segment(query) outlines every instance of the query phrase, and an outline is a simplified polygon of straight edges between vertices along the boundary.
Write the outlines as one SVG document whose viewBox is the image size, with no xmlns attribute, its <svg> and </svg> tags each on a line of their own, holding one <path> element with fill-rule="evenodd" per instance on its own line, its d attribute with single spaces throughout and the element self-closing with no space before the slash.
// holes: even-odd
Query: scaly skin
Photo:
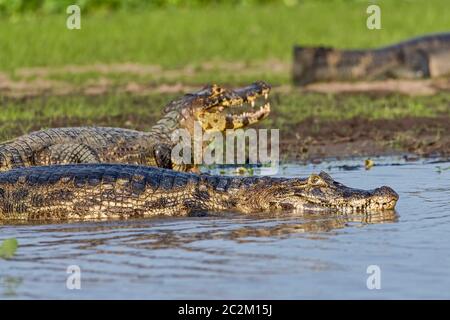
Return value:
<svg viewBox="0 0 450 320">
<path fill-rule="evenodd" d="M 380 211 L 394 209 L 399 196 L 390 188 L 385 186 L 369 191 L 350 188 L 335 181 L 326 173 L 314 174 L 305 179 L 295 178 L 253 177 L 231 177 L 177 172 L 172 170 L 144 166 L 113 164 L 78 164 L 20 168 L 0 173 L 0 221 L 17 220 L 78 220 L 146 217 L 159 215 L 172 216 L 182 216 L 205 211 L 230 211 L 248 213 L 279 210 L 310 211 L 337 211 L 345 213 Z"/>
<path fill-rule="evenodd" d="M 304 85 L 315 82 L 328 81 L 373 80 L 389 78 L 410 78 L 408 79 L 435 77 L 450 75 L 450 33 L 427 35 L 382 48 L 362 50 L 342 50 L 326 47 L 304 47 L 298 46 L 294 47 L 294 83 Z"/>
<path fill-rule="evenodd" d="M 188 129 L 192 134 L 195 120 L 200 123 L 204 132 L 217 131 L 223 132 L 227 129 L 238 129 L 255 123 L 266 117 L 270 111 L 270 106 L 267 100 L 270 88 L 266 83 L 259 81 L 249 86 L 233 90 L 228 90 L 215 85 L 210 85 L 195 93 L 187 94 L 177 100 L 173 101 L 166 106 L 163 118 L 156 123 L 148 132 L 143 132 L 120 128 L 94 127 L 55 128 L 34 132 L 0 144 L 0 171 L 5 171 L 13 168 L 43 165 L 75 163 L 120 163 L 139 164 L 176 169 L 182 171 L 192 169 L 187 165 L 174 165 L 171 156 L 172 143 L 171 134 L 178 129 Z M 260 108 L 234 115 L 225 111 L 247 104 L 254 106 L 256 100 L 264 103 Z"/>
</svg>

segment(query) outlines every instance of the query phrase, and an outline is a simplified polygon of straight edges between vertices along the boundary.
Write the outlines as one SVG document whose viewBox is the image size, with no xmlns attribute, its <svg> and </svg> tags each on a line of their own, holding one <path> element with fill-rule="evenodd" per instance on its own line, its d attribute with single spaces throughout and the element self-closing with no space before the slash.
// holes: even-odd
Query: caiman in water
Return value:
<svg viewBox="0 0 450 320">
<path fill-rule="evenodd" d="M 78 164 L 74 165 L 60 165 L 19 168 L 0 173 L 0 221 L 17 220 L 79 220 L 145 217 L 161 215 L 168 216 L 182 216 L 199 212 L 228 211 L 247 213 L 281 210 L 296 211 L 336 211 L 344 213 L 362 213 L 394 209 L 398 198 L 397 193 L 390 188 L 385 186 L 371 190 L 353 189 L 335 181 L 327 173 L 313 174 L 307 178 L 247 177 L 235 177 L 188 173 L 154 167 L 118 164 Z"/>
<path fill-rule="evenodd" d="M 382 48 L 361 50 L 342 50 L 329 47 L 310 47 L 298 46 L 294 47 L 294 55 L 293 76 L 295 84 L 304 85 L 315 82 L 330 81 L 373 80 L 389 78 L 424 78 L 450 75 L 450 33 L 438 33 L 419 37 Z"/>
<path fill-rule="evenodd" d="M 268 101 L 270 86 L 264 82 L 258 81 L 248 86 L 232 90 L 226 89 L 217 85 L 208 85 L 198 92 L 187 94 L 180 98 L 169 103 L 164 110 L 164 116 L 147 132 L 118 128 L 92 127 L 54 128 L 34 132 L 0 144 L 0 171 L 5 171 L 13 168 L 43 165 L 75 163 L 119 163 L 140 164 L 174 169 L 186 172 L 192 168 L 188 165 L 175 165 L 170 157 L 173 144 L 170 136 L 178 129 L 186 129 L 192 133 L 195 122 L 199 122 L 205 132 L 218 131 L 222 132 L 228 129 L 242 128 L 255 123 L 266 117 L 270 112 L 270 105 Z M 249 106 L 242 112 L 234 114 L 230 111 Z"/>
</svg>

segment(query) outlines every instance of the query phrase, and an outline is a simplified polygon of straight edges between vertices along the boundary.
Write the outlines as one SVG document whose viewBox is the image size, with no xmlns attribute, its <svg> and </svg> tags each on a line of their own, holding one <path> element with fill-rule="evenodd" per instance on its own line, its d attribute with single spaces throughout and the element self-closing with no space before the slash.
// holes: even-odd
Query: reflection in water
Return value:
<svg viewBox="0 0 450 320">
<path fill-rule="evenodd" d="M 166 279 L 188 279 L 201 277 L 213 279 L 238 274 L 252 277 L 256 269 L 259 274 L 282 273 L 290 269 L 289 265 L 294 264 L 297 268 L 313 271 L 339 270 L 339 265 L 314 258 L 295 258 L 284 257 L 278 266 L 276 261 L 286 253 L 282 247 L 275 252 L 239 252 L 239 246 L 269 244 L 278 246 L 278 242 L 284 239 L 313 239 L 319 241 L 327 237 L 336 235 L 333 231 L 350 226 L 366 226 L 372 224 L 389 223 L 397 221 L 397 214 L 392 211 L 367 215 L 312 215 L 304 216 L 272 214 L 270 217 L 233 215 L 196 218 L 171 218 L 50 224 L 18 225 L 3 228 L 16 228 L 21 245 L 17 255 L 7 263 L 20 265 L 25 274 L 5 277 L 0 286 L 0 297 L 7 298 L 23 297 L 28 298 L 41 298 L 41 287 L 49 286 L 49 278 L 56 277 L 52 282 L 60 291 L 64 284 L 67 266 L 75 264 L 81 268 L 84 282 L 99 282 L 131 281 L 137 277 L 143 281 L 169 281 Z M 32 269 L 36 276 L 32 281 L 36 286 L 34 290 L 21 292 L 22 278 Z M 0 272 L 5 272 L 8 266 L 0 264 Z M 62 295 L 69 294 L 63 290 Z"/>
<path fill-rule="evenodd" d="M 0 298 L 124 298 L 193 299 L 214 297 L 219 299 L 320 298 L 449 298 L 450 243 L 446 240 L 450 231 L 450 170 L 440 174 L 435 173 L 434 165 L 410 165 L 375 167 L 369 171 L 332 169 L 330 173 L 343 183 L 365 189 L 369 189 L 382 183 L 393 187 L 400 195 L 397 209 L 401 218 L 393 211 L 357 215 L 321 214 L 300 215 L 280 213 L 257 215 L 224 214 L 201 217 L 164 218 L 87 222 L 19 224 L 0 226 L 0 239 L 17 238 L 20 244 L 16 254 L 11 260 L 0 260 Z M 382 289 L 377 293 L 366 288 L 367 265 L 379 265 L 383 273 Z M 68 265 L 79 265 L 82 271 L 82 290 L 76 292 L 65 289 Z M 301 176 L 324 169 L 290 166 L 283 174 L 287 176 Z"/>
<path fill-rule="evenodd" d="M 369 224 L 390 223 L 398 221 L 398 215 L 394 210 L 369 214 L 355 215 L 330 214 L 291 216 L 285 214 L 257 215 L 248 216 L 232 215 L 227 220 L 216 215 L 212 218 L 204 217 L 200 218 L 171 219 L 161 219 L 154 223 L 152 219 L 97 222 L 71 224 L 43 225 L 38 229 L 38 233 L 65 235 L 52 240 L 48 245 L 55 246 L 66 244 L 77 245 L 79 249 L 93 249 L 117 241 L 129 247 L 150 249 L 173 248 L 179 248 L 193 242 L 205 240 L 230 240 L 240 242 L 249 242 L 258 240 L 253 238 L 265 238 L 264 241 L 269 241 L 273 238 L 287 237 L 293 234 L 309 234 L 310 238 L 315 238 L 318 234 L 330 232 L 336 229 L 341 229 L 351 224 L 363 226 Z M 192 219 L 192 225 L 185 230 L 183 224 L 190 221 Z"/>
<path fill-rule="evenodd" d="M 353 223 L 362 225 L 371 224 L 396 222 L 398 219 L 398 215 L 393 211 L 388 211 L 388 212 L 357 216 L 341 216 L 322 218 L 314 218 L 308 219 L 300 223 L 281 223 L 277 225 L 269 227 L 244 227 L 237 230 L 233 230 L 228 238 L 239 241 L 245 238 L 252 237 L 282 237 L 297 233 L 309 233 L 313 234 L 318 233 L 328 232 L 346 227 L 348 224 Z"/>
<path fill-rule="evenodd" d="M 16 291 L 22 283 L 23 279 L 19 277 L 15 277 L 3 276 L 5 277 L 0 277 L 0 286 L 3 290 L 2 295 L 0 295 L 0 297 L 3 296 L 7 298 L 14 298 L 17 296 Z"/>
<path fill-rule="evenodd" d="M 258 226 L 260 223 L 248 223 L 236 228 L 216 229 L 186 233 L 179 233 L 175 231 L 166 231 L 162 237 L 160 233 L 152 234 L 143 234 L 125 241 L 132 243 L 136 241 L 139 243 L 133 245 L 137 247 L 150 249 L 178 247 L 197 241 L 222 239 L 240 242 L 259 241 L 251 238 L 262 238 L 266 241 L 270 241 L 270 238 L 275 238 L 288 237 L 294 234 L 310 234 L 309 237 L 313 238 L 320 233 L 324 233 L 343 228 L 352 223 L 363 225 L 368 224 L 396 222 L 398 218 L 397 214 L 392 211 L 373 215 L 358 216 L 314 217 L 310 217 L 302 220 L 296 219 L 292 220 L 282 219 L 273 219 L 269 225 Z"/>
</svg>

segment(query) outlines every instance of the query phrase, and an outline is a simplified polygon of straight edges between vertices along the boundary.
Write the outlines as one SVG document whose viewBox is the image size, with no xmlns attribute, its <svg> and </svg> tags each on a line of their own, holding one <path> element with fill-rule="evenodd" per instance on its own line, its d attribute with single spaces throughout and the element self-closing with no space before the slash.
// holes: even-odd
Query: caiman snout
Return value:
<svg viewBox="0 0 450 320">
<path fill-rule="evenodd" d="M 383 186 L 374 190 L 374 192 L 371 201 L 371 206 L 377 209 L 394 209 L 397 201 L 399 199 L 399 195 L 391 188 L 387 186 Z"/>
</svg>

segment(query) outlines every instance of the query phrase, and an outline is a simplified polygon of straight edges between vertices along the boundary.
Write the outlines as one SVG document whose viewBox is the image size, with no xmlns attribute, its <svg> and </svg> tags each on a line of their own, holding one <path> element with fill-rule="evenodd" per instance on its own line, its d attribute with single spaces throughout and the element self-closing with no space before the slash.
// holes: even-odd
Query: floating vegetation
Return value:
<svg viewBox="0 0 450 320">
<path fill-rule="evenodd" d="M 17 250 L 18 246 L 18 242 L 17 239 L 13 238 L 9 238 L 11 239 L 5 239 L 2 243 L 0 247 L 0 258 L 4 259 L 8 259 L 12 258 L 15 254 Z"/>
</svg>

